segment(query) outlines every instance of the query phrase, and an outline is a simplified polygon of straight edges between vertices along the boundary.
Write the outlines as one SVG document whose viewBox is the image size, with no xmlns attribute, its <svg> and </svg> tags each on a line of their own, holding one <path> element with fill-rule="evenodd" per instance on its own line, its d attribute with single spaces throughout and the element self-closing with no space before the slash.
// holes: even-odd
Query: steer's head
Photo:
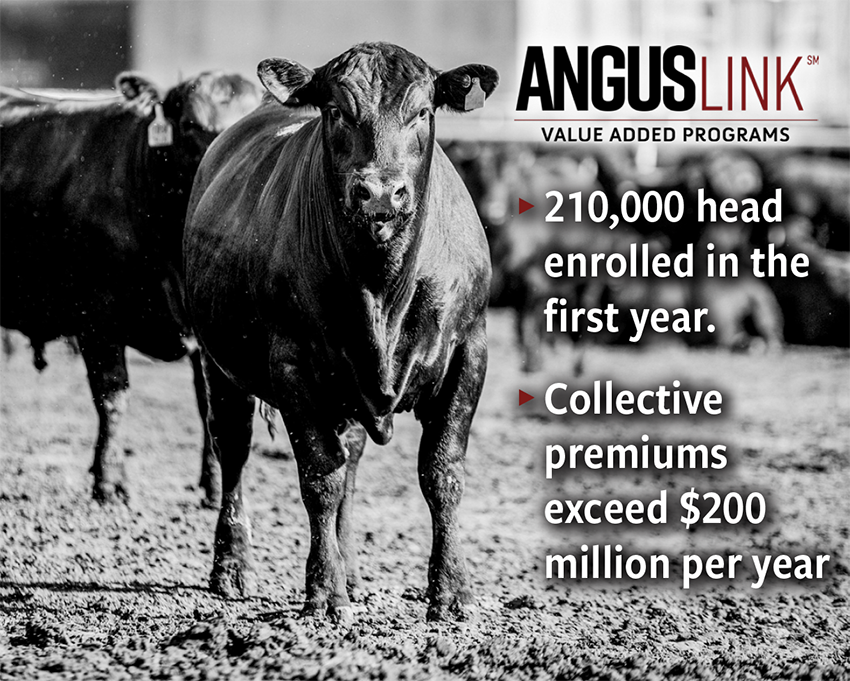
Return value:
<svg viewBox="0 0 850 681">
<path fill-rule="evenodd" d="M 172 88 L 167 94 L 163 102 L 164 115 L 176 126 L 175 138 L 185 159 L 195 170 L 206 150 L 216 136 L 260 104 L 260 96 L 255 86 L 241 75 L 219 71 L 203 73 Z"/>
<path fill-rule="evenodd" d="M 275 58 L 264 60 L 258 67 L 259 77 L 271 94 L 281 102 L 290 105 L 304 104 L 318 107 L 322 113 L 323 140 L 338 199 L 342 202 L 345 213 L 377 243 L 386 243 L 413 219 L 425 195 L 434 142 L 434 112 L 441 107 L 460 112 L 477 108 L 498 84 L 498 73 L 489 66 L 470 64 L 440 73 L 431 68 L 425 61 L 400 47 L 384 43 L 368 43 L 356 46 L 314 71 L 290 60 Z M 473 101 L 480 92 L 479 102 Z"/>
<path fill-rule="evenodd" d="M 193 180 L 204 153 L 218 134 L 261 103 L 260 89 L 251 81 L 235 73 L 213 71 L 202 73 L 171 88 L 164 96 L 148 79 L 138 73 L 126 72 L 119 74 L 116 80 L 116 87 L 138 115 L 138 155 L 131 160 L 131 172 L 145 177 L 148 194 L 138 190 L 133 194 L 139 211 L 153 228 L 140 231 L 140 236 L 178 270 L 182 261 L 182 242 L 183 226 Z M 150 128 L 155 125 L 168 133 L 164 138 L 151 137 Z"/>
<path fill-rule="evenodd" d="M 162 97 L 159 90 L 145 76 L 132 72 L 122 72 L 116 79 L 116 87 L 141 115 L 139 125 L 146 129 L 153 125 L 166 136 L 147 136 L 150 154 L 162 166 L 151 169 L 162 179 L 162 186 L 187 197 L 192 180 L 206 150 L 218 134 L 259 105 L 261 100 L 257 87 L 252 82 L 237 74 L 220 71 L 202 73 L 173 87 Z"/>
<path fill-rule="evenodd" d="M 238 74 L 219 71 L 208 71 L 175 86 L 162 98 L 156 86 L 143 76 L 134 72 L 123 72 L 117 76 L 115 85 L 125 98 L 148 116 L 153 114 L 157 103 L 161 103 L 164 116 L 173 129 L 173 145 L 185 144 L 187 140 L 194 140 L 196 146 L 206 147 L 220 132 L 260 105 L 260 95 L 253 83 Z"/>
</svg>

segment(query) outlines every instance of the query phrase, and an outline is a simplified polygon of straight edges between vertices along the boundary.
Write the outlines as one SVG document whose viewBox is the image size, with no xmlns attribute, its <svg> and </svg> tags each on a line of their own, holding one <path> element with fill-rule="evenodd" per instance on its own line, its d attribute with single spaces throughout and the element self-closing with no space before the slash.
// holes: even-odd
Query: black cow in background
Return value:
<svg viewBox="0 0 850 681">
<path fill-rule="evenodd" d="M 843 149 L 843 158 L 812 152 L 768 157 L 766 167 L 768 181 L 774 186 L 782 187 L 785 193 L 785 210 L 787 214 L 806 219 L 809 223 L 809 232 L 813 243 L 831 252 L 850 251 L 850 161 L 847 157 L 848 149 Z M 801 225 L 796 225 L 795 232 L 800 232 Z"/>
<path fill-rule="evenodd" d="M 548 253 L 603 252 L 613 249 L 617 240 L 604 225 L 596 225 L 589 222 L 577 223 L 568 218 L 563 222 L 544 222 L 553 202 L 544 196 L 551 190 L 561 191 L 565 199 L 570 192 L 583 191 L 583 211 L 586 216 L 588 195 L 593 191 L 604 188 L 602 167 L 596 157 L 586 154 L 536 149 L 531 145 L 516 143 L 480 142 L 452 145 L 448 152 L 468 186 L 487 233 L 493 268 L 490 305 L 510 307 L 515 311 L 515 327 L 522 357 L 522 370 L 532 372 L 542 368 L 544 338 L 568 337 L 577 342 L 572 371 L 577 375 L 582 374 L 585 348 L 583 327 L 569 334 L 545 334 L 542 310 L 550 297 L 564 297 L 571 307 L 597 306 L 604 301 L 604 283 L 585 277 L 553 279 L 545 274 L 543 264 Z M 533 201 L 537 207 L 523 215 L 518 214 L 518 197 Z"/>
<path fill-rule="evenodd" d="M 588 336 L 585 331 L 588 326 L 584 318 L 566 334 L 558 329 L 546 333 L 543 311 L 550 298 L 564 299 L 568 309 L 603 307 L 608 303 L 604 278 L 589 276 L 589 272 L 558 278 L 548 277 L 544 266 L 547 256 L 552 253 L 566 255 L 578 253 L 588 256 L 593 253 L 609 253 L 619 250 L 627 234 L 634 235 L 627 225 L 612 233 L 605 224 L 596 224 L 586 219 L 590 194 L 602 188 L 599 182 L 599 165 L 594 156 L 580 154 L 546 153 L 518 165 L 512 183 L 518 190 L 512 203 L 518 204 L 518 197 L 535 197 L 535 209 L 510 217 L 510 227 L 504 234 L 504 262 L 506 289 L 503 295 L 507 305 L 515 310 L 517 335 L 522 355 L 522 369 L 528 373 L 542 369 L 544 340 L 568 339 L 574 342 L 572 374 L 579 377 L 583 373 Z M 553 207 L 553 199 L 544 198 L 552 190 L 562 192 L 564 204 L 559 212 L 564 222 L 546 222 L 546 215 Z M 581 191 L 583 222 L 574 221 L 569 194 Z"/>
<path fill-rule="evenodd" d="M 778 300 L 784 316 L 784 334 L 787 342 L 799 344 L 850 347 L 850 252 L 823 248 L 815 237 L 817 229 L 806 217 L 795 215 L 785 220 L 783 224 L 768 232 L 764 241 L 759 244 L 764 251 L 770 244 L 789 261 L 799 254 L 806 254 L 809 263 L 808 276 L 804 278 L 777 275 L 764 279 Z"/>
<path fill-rule="evenodd" d="M 0 98 L 0 256 L 1 326 L 25 333 L 36 350 L 59 336 L 76 336 L 83 356 L 99 420 L 93 469 L 95 498 L 104 502 L 127 497 L 123 450 L 119 442 L 121 417 L 125 409 L 129 384 L 124 350 L 130 346 L 154 358 L 169 361 L 185 356 L 190 333 L 182 303 L 182 232 L 194 174 L 209 144 L 222 130 L 260 103 L 256 87 L 238 75 L 211 71 L 175 86 L 162 100 L 153 85 L 137 74 L 123 73 L 115 81 L 123 96 L 97 101 L 58 100 L 4 89 Z M 218 484 L 210 444 L 205 436 L 202 484 L 209 498 L 216 496 Z M 202 418 L 206 411 L 206 398 L 198 360 L 195 356 L 197 394 Z"/>
<path fill-rule="evenodd" d="M 732 198 L 738 201 L 744 198 L 752 198 L 761 203 L 772 196 L 771 189 L 764 180 L 765 172 L 763 163 L 749 153 L 734 148 L 704 153 L 688 152 L 672 158 L 665 159 L 651 170 L 637 165 L 637 158 L 609 153 L 596 155 L 599 162 L 599 182 L 608 195 L 610 213 L 619 215 L 621 225 L 626 224 L 620 212 L 622 197 L 629 191 L 634 192 L 642 204 L 649 193 L 657 193 L 663 201 L 671 192 L 678 192 L 682 196 L 683 210 L 681 217 L 675 221 L 668 220 L 662 211 L 656 219 L 648 220 L 641 211 L 636 221 L 627 224 L 646 238 L 660 240 L 667 244 L 667 250 L 674 255 L 699 242 L 710 223 L 698 221 L 698 197 L 701 189 L 705 199 L 710 199 L 718 205 L 725 199 Z M 630 202 L 630 210 L 634 210 L 634 204 Z"/>
<path fill-rule="evenodd" d="M 731 280 L 709 280 L 702 272 L 695 279 L 657 278 L 564 277 L 554 281 L 542 271 L 548 253 L 616 253 L 627 254 L 630 243 L 647 244 L 651 253 L 665 252 L 673 257 L 714 237 L 706 231 L 712 226 L 697 221 L 697 191 L 703 188 L 706 197 L 718 203 L 726 198 L 765 200 L 772 188 L 764 182 L 764 165 L 749 154 L 734 149 L 704 154 L 687 154 L 650 172 L 640 170 L 634 159 L 621 150 L 589 150 L 578 148 L 557 148 L 505 142 L 452 143 L 448 152 L 469 188 L 487 232 L 494 270 L 490 304 L 514 308 L 524 371 L 536 371 L 542 367 L 544 340 L 554 341 L 565 334 L 544 332 L 543 308 L 550 297 L 563 297 L 570 307 L 604 307 L 610 302 L 620 309 L 619 331 L 588 334 L 586 324 L 568 334 L 575 342 L 573 373 L 582 373 L 587 339 L 605 343 L 626 343 L 635 330 L 627 311 L 631 308 L 683 308 L 708 305 L 717 331 L 663 336 L 646 330 L 640 343 L 667 342 L 708 343 L 735 349 L 749 348 L 753 336 L 761 336 L 770 348 L 782 346 L 782 315 L 769 285 L 750 276 Z M 592 191 L 601 191 L 608 198 L 609 214 L 618 214 L 622 197 L 629 189 L 641 198 L 654 191 L 662 198 L 674 190 L 681 194 L 686 208 L 680 221 L 640 219 L 630 224 L 621 218 L 615 231 L 587 219 L 587 201 Z M 583 192 L 583 223 L 571 222 L 571 207 L 561 210 L 566 222 L 545 223 L 545 215 L 554 205 L 544 195 L 554 188 L 565 196 L 574 191 Z M 738 224 L 720 226 L 725 239 L 731 236 L 745 263 L 751 230 Z M 518 196 L 537 204 L 534 210 L 518 216 Z"/>
<path fill-rule="evenodd" d="M 492 275 L 489 304 L 493 307 L 511 306 L 512 292 L 507 269 L 511 258 L 510 224 L 516 211 L 518 184 L 523 172 L 536 161 L 536 151 L 527 144 L 511 142 L 467 141 L 455 142 L 446 143 L 444 149 L 466 185 L 486 232 L 492 267 Z"/>
<path fill-rule="evenodd" d="M 845 150 L 835 150 L 837 157 L 827 156 L 821 151 L 768 155 L 763 163 L 765 182 L 772 192 L 777 186 L 783 189 L 783 222 L 754 231 L 752 243 L 765 251 L 770 245 L 789 260 L 804 253 L 809 261 L 808 276 L 804 278 L 774 276 L 765 279 L 779 301 L 784 317 L 784 334 L 788 343 L 850 347 L 850 201 L 850 163 Z"/>
<path fill-rule="evenodd" d="M 753 229 L 753 224 L 700 221 L 698 217 L 699 195 L 719 205 L 728 198 L 739 203 L 746 198 L 753 198 L 760 204 L 772 197 L 775 187 L 766 181 L 765 162 L 739 149 L 723 149 L 706 153 L 689 153 L 650 172 L 643 172 L 623 161 L 623 156 L 599 155 L 599 184 L 606 192 L 613 214 L 617 212 L 626 191 L 634 191 L 642 202 L 649 192 L 656 192 L 662 200 L 673 191 L 682 196 L 683 212 L 680 220 L 670 221 L 663 216 L 651 221 L 642 216 L 625 230 L 622 218 L 615 232 L 620 243 L 648 243 L 652 253 L 665 252 L 673 259 L 688 248 L 694 249 L 694 278 L 625 278 L 608 280 L 605 287 L 618 308 L 708 309 L 708 316 L 699 329 L 677 336 L 645 332 L 641 342 L 685 342 L 690 345 L 708 344 L 732 350 L 745 350 L 760 344 L 775 350 L 783 346 L 783 316 L 775 295 L 766 281 L 754 277 L 751 272 L 752 234 L 764 228 Z M 735 253 L 740 264 L 739 275 L 733 278 L 708 277 L 705 267 L 709 245 L 718 252 Z M 624 343 L 634 330 L 628 316 L 621 315 L 621 332 L 617 340 Z M 706 331 L 707 324 L 714 325 L 714 332 Z"/>
<path fill-rule="evenodd" d="M 695 246 L 695 276 L 688 281 L 691 307 L 708 309 L 707 323 L 713 325 L 714 332 L 704 328 L 689 335 L 688 342 L 693 345 L 709 344 L 736 351 L 764 347 L 769 350 L 779 350 L 784 346 L 783 315 L 777 298 L 766 280 L 754 276 L 751 263 L 752 247 L 752 223 L 725 223 L 717 222 L 703 227 L 700 240 Z M 738 275 L 734 277 L 708 277 L 706 267 L 710 244 L 713 253 L 734 254 L 738 263 Z"/>
</svg>

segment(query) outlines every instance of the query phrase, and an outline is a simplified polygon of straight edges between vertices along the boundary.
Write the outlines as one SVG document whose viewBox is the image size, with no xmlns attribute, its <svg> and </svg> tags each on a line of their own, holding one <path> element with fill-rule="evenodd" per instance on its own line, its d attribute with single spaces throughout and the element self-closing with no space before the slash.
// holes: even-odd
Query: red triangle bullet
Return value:
<svg viewBox="0 0 850 681">
<path fill-rule="evenodd" d="M 519 197 L 519 215 L 530 209 L 534 207 L 534 205 L 526 201 Z"/>
<path fill-rule="evenodd" d="M 519 389 L 519 407 L 531 400 L 535 397 Z"/>
</svg>

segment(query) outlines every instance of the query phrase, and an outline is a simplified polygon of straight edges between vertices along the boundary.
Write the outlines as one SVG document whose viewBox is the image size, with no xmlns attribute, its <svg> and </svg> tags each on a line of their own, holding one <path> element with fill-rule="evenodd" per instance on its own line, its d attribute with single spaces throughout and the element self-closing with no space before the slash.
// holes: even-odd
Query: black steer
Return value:
<svg viewBox="0 0 850 681">
<path fill-rule="evenodd" d="M 482 227 L 463 183 L 434 139 L 434 113 L 440 106 L 459 112 L 481 105 L 497 85 L 498 73 L 484 65 L 467 65 L 439 74 L 413 53 L 389 44 L 360 44 L 314 71 L 282 58 L 261 62 L 258 75 L 274 98 L 218 138 L 199 169 L 188 214 L 184 245 L 188 304 L 202 348 L 210 391 L 210 429 L 222 469 L 223 501 L 217 527 L 211 589 L 227 597 L 245 594 L 251 574 L 250 531 L 241 491 L 241 473 L 249 453 L 254 395 L 280 410 L 292 441 L 311 530 L 304 613 L 350 620 L 351 608 L 346 586 L 356 587 L 358 572 L 351 517 L 356 469 L 367 435 L 381 445 L 391 440 L 394 413 L 412 409 L 424 426 L 419 455 L 420 485 L 432 514 L 433 542 L 429 571 L 429 618 L 464 618 L 474 602 L 458 536 L 458 507 L 464 487 L 464 452 L 486 369 L 485 315 L 490 275 L 488 251 Z"/>
<path fill-rule="evenodd" d="M 239 76 L 222 73 L 205 73 L 170 90 L 162 103 L 153 85 L 136 74 L 121 74 L 115 83 L 124 95 L 97 101 L 51 99 L 3 89 L 0 100 L 0 216 L 2 220 L 0 325 L 27 334 L 36 350 L 59 336 L 77 336 L 100 421 L 93 468 L 95 498 L 104 502 L 127 497 L 122 448 L 117 437 L 129 385 L 124 349 L 129 346 L 155 358 L 173 361 L 187 354 L 183 341 L 189 331 L 182 305 L 182 231 L 194 174 L 208 145 L 221 130 L 259 104 L 258 88 Z M 210 444 L 205 441 L 202 486 L 214 497 L 218 486 Z M 199 360 L 195 360 L 199 403 L 203 417 L 206 401 Z M 149 125 L 157 124 L 150 137 Z"/>
</svg>

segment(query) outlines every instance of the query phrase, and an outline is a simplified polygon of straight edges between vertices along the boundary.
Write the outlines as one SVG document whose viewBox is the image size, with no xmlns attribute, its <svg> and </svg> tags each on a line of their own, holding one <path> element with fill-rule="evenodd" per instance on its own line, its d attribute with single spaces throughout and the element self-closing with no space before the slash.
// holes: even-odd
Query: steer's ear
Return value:
<svg viewBox="0 0 850 681">
<path fill-rule="evenodd" d="M 311 89 L 309 86 L 315 74 L 312 70 L 294 61 L 281 58 L 270 58 L 262 61 L 258 66 L 258 77 L 269 92 L 282 103 L 291 105 L 301 103 L 311 103 L 308 96 Z"/>
<path fill-rule="evenodd" d="M 122 72 L 116 77 L 115 86 L 127 100 L 134 100 L 144 97 L 153 100 L 160 100 L 158 89 L 147 79 L 139 74 L 131 72 Z"/>
<path fill-rule="evenodd" d="M 437 77 L 435 87 L 435 106 L 442 106 L 455 111 L 462 112 L 483 107 L 485 98 L 490 96 L 499 83 L 499 76 L 497 71 L 491 67 L 479 64 L 468 64 L 442 73 Z"/>
</svg>

